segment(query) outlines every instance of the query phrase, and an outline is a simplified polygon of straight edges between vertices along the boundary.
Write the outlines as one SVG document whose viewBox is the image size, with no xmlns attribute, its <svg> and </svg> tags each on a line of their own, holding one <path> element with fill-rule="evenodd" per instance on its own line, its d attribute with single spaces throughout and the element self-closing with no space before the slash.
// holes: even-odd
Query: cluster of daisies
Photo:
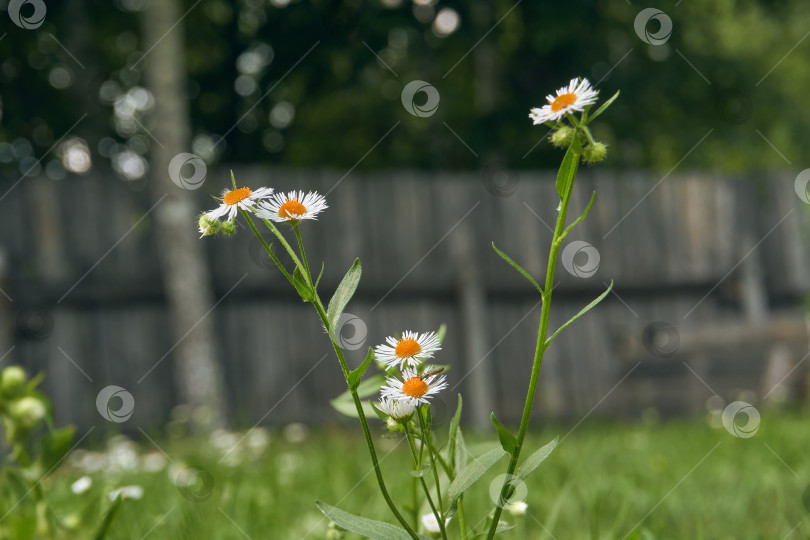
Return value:
<svg viewBox="0 0 810 540">
<path fill-rule="evenodd" d="M 316 192 L 293 191 L 286 193 L 275 193 L 272 188 L 263 187 L 253 190 L 247 187 L 236 188 L 222 192 L 220 206 L 201 215 L 199 219 L 199 230 L 202 236 L 208 236 L 221 232 L 227 235 L 235 234 L 235 219 L 239 210 L 253 213 L 259 218 L 296 225 L 302 220 L 315 220 L 320 212 L 328 208 L 325 198 Z"/>
<path fill-rule="evenodd" d="M 392 337 L 386 338 L 386 343 L 375 347 L 375 358 L 386 365 L 387 370 L 398 368 L 400 372 L 400 377 L 388 377 L 381 389 L 381 399 L 376 404 L 377 408 L 396 421 L 404 421 L 411 417 L 417 406 L 428 403 L 430 397 L 447 387 L 446 377 L 441 374 L 442 369 L 425 363 L 440 349 L 440 339 L 435 332 L 421 333 L 405 331 L 399 339 Z"/>
</svg>

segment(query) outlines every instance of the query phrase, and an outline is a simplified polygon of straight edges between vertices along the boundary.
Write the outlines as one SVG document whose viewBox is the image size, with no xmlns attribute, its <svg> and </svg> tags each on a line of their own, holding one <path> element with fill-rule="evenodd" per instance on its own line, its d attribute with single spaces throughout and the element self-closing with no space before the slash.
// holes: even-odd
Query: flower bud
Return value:
<svg viewBox="0 0 810 540">
<path fill-rule="evenodd" d="M 329 540 L 343 540 L 345 536 L 342 530 L 338 527 L 336 523 L 332 521 L 330 521 L 327 528 L 326 539 Z"/>
<path fill-rule="evenodd" d="M 33 397 L 23 397 L 11 403 L 8 410 L 9 415 L 18 426 L 23 429 L 33 429 L 45 416 L 47 411 L 41 400 Z"/>
<path fill-rule="evenodd" d="M 575 134 L 575 130 L 567 126 L 562 126 L 552 134 L 551 139 L 552 144 L 557 147 L 563 148 L 567 148 L 571 143 Z"/>
<path fill-rule="evenodd" d="M 27 376 L 24 370 L 18 366 L 9 366 L 2 372 L 0 386 L 3 397 L 12 398 L 19 396 L 22 392 L 27 381 Z"/>
<path fill-rule="evenodd" d="M 600 142 L 596 142 L 589 145 L 584 149 L 583 153 L 583 157 L 586 162 L 591 164 L 600 162 L 604 160 L 606 156 L 607 150 L 607 146 Z"/>
<path fill-rule="evenodd" d="M 199 230 L 202 236 L 207 236 L 216 234 L 221 231 L 222 227 L 222 222 L 218 219 L 211 218 L 205 214 L 202 214 L 199 219 Z"/>
<path fill-rule="evenodd" d="M 228 236 L 234 235 L 236 231 L 235 220 L 224 222 L 221 225 L 222 233 Z"/>
<path fill-rule="evenodd" d="M 389 416 L 386 421 L 386 425 L 387 429 L 391 432 L 398 432 L 403 431 L 402 424 L 397 420 Z"/>
</svg>

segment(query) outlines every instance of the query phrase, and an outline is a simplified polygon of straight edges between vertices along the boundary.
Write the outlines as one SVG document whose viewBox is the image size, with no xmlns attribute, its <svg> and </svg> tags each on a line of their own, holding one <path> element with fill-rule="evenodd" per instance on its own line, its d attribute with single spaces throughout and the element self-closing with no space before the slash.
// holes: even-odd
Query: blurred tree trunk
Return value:
<svg viewBox="0 0 810 540">
<path fill-rule="evenodd" d="M 202 243 L 196 236 L 196 198 L 193 191 L 184 190 L 174 184 L 168 174 L 169 163 L 174 156 L 190 148 L 190 122 L 186 89 L 185 53 L 179 0 L 151 1 L 141 17 L 144 49 L 154 46 L 144 60 L 147 87 L 153 93 L 155 104 L 150 123 L 152 136 L 161 144 L 153 144 L 151 151 L 150 191 L 155 202 L 165 197 L 155 210 L 158 248 L 174 338 L 178 344 L 174 351 L 176 366 L 175 372 L 181 400 L 192 407 L 195 429 L 200 430 L 221 426 L 225 418 L 222 371 L 217 358 L 217 347 L 212 316 L 213 292 Z"/>
</svg>

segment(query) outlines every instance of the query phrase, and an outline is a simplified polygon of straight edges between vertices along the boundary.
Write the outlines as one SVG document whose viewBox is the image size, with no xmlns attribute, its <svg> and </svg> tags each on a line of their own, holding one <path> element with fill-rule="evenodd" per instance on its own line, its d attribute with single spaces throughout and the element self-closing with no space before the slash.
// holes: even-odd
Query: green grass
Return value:
<svg viewBox="0 0 810 540">
<path fill-rule="evenodd" d="M 781 416 L 765 414 L 756 437 L 741 440 L 700 420 L 670 422 L 656 425 L 603 423 L 584 423 L 572 432 L 527 482 L 529 512 L 519 519 L 504 515 L 518 526 L 500 538 L 610 539 L 623 537 L 637 527 L 645 530 L 641 538 L 736 539 L 810 539 L 810 515 L 801 498 L 810 483 L 808 418 L 793 414 Z M 302 443 L 289 442 L 278 432 L 272 432 L 269 444 L 260 455 L 233 466 L 223 465 L 208 445 L 187 440 L 160 442 L 170 456 L 175 470 L 185 463 L 207 470 L 215 482 L 209 499 L 199 502 L 187 499 L 171 481 L 168 471 L 93 472 L 94 483 L 89 492 L 77 496 L 69 490 L 70 483 L 86 473 L 74 466 L 65 467 L 51 479 L 50 496 L 61 516 L 75 512 L 92 500 L 102 500 L 111 488 L 132 483 L 144 487 L 144 497 L 139 500 L 127 500 L 110 537 L 116 539 L 164 538 L 181 539 L 253 538 L 258 539 L 319 539 L 325 536 L 327 522 L 313 505 L 319 499 L 353 513 L 394 522 L 378 494 L 359 428 L 341 430 L 315 431 Z M 411 499 L 407 444 L 377 436 L 376 440 L 389 489 L 401 503 Z M 492 509 L 488 493 L 491 479 L 505 470 L 504 458 L 464 496 L 468 521 L 474 523 Z M 527 453 L 558 435 L 565 436 L 571 426 L 561 426 L 533 433 L 527 441 Z M 468 446 L 475 455 L 495 446 L 494 433 L 485 444 L 468 435 Z M 32 503 L 25 499 L 11 515 L 33 512 Z M 459 538 L 456 521 L 448 528 L 454 538 Z M 141 451 L 156 451 L 151 443 L 145 440 Z"/>
</svg>

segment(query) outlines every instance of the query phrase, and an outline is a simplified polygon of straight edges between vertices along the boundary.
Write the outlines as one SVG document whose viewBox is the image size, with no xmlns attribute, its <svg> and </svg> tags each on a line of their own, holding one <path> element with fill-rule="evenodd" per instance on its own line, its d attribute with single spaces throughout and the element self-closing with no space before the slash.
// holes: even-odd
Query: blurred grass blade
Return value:
<svg viewBox="0 0 810 540">
<path fill-rule="evenodd" d="M 123 502 L 124 501 L 120 493 L 115 499 L 110 507 L 102 519 L 102 522 L 95 536 L 95 540 L 101 540 L 105 538 L 109 532 L 121 509 Z"/>
<path fill-rule="evenodd" d="M 458 395 L 458 402 L 456 411 L 451 421 L 449 431 L 447 451 L 447 460 L 451 471 L 455 471 L 455 457 L 457 436 L 459 428 L 460 419 L 462 408 L 462 397 L 460 393 Z"/>
</svg>

